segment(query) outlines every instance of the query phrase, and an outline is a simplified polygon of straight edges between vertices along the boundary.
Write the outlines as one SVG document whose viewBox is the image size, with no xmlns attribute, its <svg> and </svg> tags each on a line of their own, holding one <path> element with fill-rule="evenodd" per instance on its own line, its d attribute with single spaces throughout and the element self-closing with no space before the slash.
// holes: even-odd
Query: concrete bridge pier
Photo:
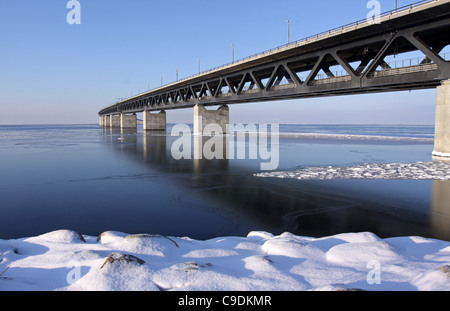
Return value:
<svg viewBox="0 0 450 311">
<path fill-rule="evenodd" d="M 146 131 L 165 131 L 166 129 L 166 112 L 163 110 L 158 113 L 152 113 L 149 111 L 144 111 L 143 114 L 143 130 Z"/>
<path fill-rule="evenodd" d="M 120 115 L 110 115 L 109 118 L 110 119 L 109 126 L 112 127 L 120 127 Z"/>
<path fill-rule="evenodd" d="M 103 118 L 103 126 L 105 127 L 109 127 L 110 125 L 110 116 L 108 115 L 104 115 Z"/>
<path fill-rule="evenodd" d="M 132 128 L 136 129 L 137 125 L 137 119 L 136 114 L 129 114 L 121 113 L 120 116 L 120 127 L 123 129 L 130 129 L 128 128 L 134 129 Z"/>
<path fill-rule="evenodd" d="M 217 125 L 213 128 L 206 128 L 209 130 L 207 134 L 210 134 L 210 130 L 217 128 L 221 128 L 223 134 L 226 134 L 228 131 L 227 125 L 229 124 L 229 109 L 227 105 L 222 105 L 216 110 L 208 110 L 202 105 L 197 104 L 194 108 L 194 112 L 193 135 L 201 135 L 205 134 L 205 127 L 212 124 Z"/>
<path fill-rule="evenodd" d="M 450 160 L 450 80 L 445 80 L 447 81 L 442 81 L 441 85 L 437 87 L 436 109 L 435 124 L 435 131 L 434 146 L 433 157 L 437 159 L 437 160 L 446 158 Z"/>
</svg>

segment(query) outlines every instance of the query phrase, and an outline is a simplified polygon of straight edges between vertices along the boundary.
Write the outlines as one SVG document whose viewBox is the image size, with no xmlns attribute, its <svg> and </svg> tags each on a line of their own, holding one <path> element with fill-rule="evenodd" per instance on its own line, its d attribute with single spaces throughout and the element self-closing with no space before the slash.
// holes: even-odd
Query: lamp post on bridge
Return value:
<svg viewBox="0 0 450 311">
<path fill-rule="evenodd" d="M 288 39 L 287 44 L 291 43 L 290 42 L 290 26 L 291 20 L 286 20 L 286 21 L 288 25 Z"/>
<path fill-rule="evenodd" d="M 235 43 L 231 44 L 232 48 L 232 62 L 233 64 L 235 60 L 234 53 L 235 44 L 233 44 Z"/>
</svg>

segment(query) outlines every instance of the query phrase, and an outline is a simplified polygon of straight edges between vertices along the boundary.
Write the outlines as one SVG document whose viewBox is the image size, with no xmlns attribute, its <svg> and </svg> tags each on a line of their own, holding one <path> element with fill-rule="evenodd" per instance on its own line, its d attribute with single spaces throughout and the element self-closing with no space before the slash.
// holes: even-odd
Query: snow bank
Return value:
<svg viewBox="0 0 450 311">
<path fill-rule="evenodd" d="M 120 232 L 108 231 L 98 237 L 86 236 L 67 230 L 59 230 L 39 236 L 12 240 L 0 240 L 0 290 L 62 290 L 66 291 L 81 290 L 103 291 L 116 290 L 128 291 L 135 290 L 159 291 L 164 290 L 210 291 L 227 290 L 249 291 L 350 290 L 354 289 L 371 290 L 450 290 L 450 242 L 418 237 L 402 237 L 382 239 L 369 232 L 342 234 L 320 238 L 302 237 L 287 233 L 276 236 L 266 232 L 251 232 L 245 237 L 222 237 L 204 241 L 175 237 L 146 234 L 130 235 Z"/>
<path fill-rule="evenodd" d="M 293 178 L 303 180 L 314 179 L 318 179 L 322 180 L 327 179 L 405 179 L 428 180 L 450 180 L 450 163 L 444 162 L 415 162 L 417 163 L 371 164 L 367 164 L 345 167 L 330 166 L 314 167 L 289 171 L 268 172 L 258 173 L 254 176 L 261 177 Z"/>
</svg>

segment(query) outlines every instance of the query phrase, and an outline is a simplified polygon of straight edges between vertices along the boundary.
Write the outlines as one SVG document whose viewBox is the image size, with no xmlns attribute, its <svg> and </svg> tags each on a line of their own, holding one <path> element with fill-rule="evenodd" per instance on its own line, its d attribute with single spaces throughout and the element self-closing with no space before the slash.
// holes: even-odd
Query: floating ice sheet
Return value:
<svg viewBox="0 0 450 311">
<path fill-rule="evenodd" d="M 292 178 L 304 180 L 357 179 L 401 179 L 424 180 L 450 180 L 450 163 L 442 162 L 418 162 L 414 163 L 394 163 L 386 164 L 382 163 L 372 164 L 365 164 L 345 167 L 331 166 L 310 167 L 308 168 L 289 171 L 281 171 L 267 172 L 255 174 L 255 176 L 260 177 Z"/>
</svg>

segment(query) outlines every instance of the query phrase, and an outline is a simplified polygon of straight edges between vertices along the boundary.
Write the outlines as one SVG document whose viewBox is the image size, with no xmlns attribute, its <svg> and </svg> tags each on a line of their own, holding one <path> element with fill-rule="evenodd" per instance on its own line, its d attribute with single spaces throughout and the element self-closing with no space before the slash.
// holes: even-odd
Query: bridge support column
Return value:
<svg viewBox="0 0 450 311">
<path fill-rule="evenodd" d="M 120 127 L 120 115 L 111 115 L 109 116 L 110 120 L 110 127 Z"/>
<path fill-rule="evenodd" d="M 110 116 L 108 115 L 103 116 L 104 119 L 103 126 L 108 127 L 110 127 Z"/>
<path fill-rule="evenodd" d="M 434 146 L 433 157 L 440 158 L 450 158 L 450 80 L 445 80 L 447 81 L 443 81 L 441 85 L 437 87 L 437 91 L 435 125 L 435 131 Z"/>
<path fill-rule="evenodd" d="M 136 128 L 137 124 L 137 121 L 136 114 L 132 114 L 128 115 L 123 113 L 120 116 L 120 127 L 123 128 Z"/>
<path fill-rule="evenodd" d="M 193 126 L 194 134 L 201 135 L 203 134 L 206 126 L 211 124 L 215 124 L 219 126 L 224 134 L 228 132 L 227 126 L 229 123 L 229 109 L 227 105 L 222 105 L 216 110 L 208 110 L 202 105 L 195 105 L 194 110 L 194 121 Z"/>
<path fill-rule="evenodd" d="M 166 112 L 163 110 L 158 113 L 152 113 L 149 111 L 144 111 L 143 114 L 143 130 L 146 131 L 165 131 L 166 127 Z"/>
</svg>

